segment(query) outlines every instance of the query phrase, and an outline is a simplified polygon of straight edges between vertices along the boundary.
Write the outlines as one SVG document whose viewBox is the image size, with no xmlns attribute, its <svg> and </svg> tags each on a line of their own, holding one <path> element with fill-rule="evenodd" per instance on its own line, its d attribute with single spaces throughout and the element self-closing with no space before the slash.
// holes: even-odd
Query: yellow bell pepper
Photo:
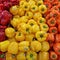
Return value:
<svg viewBox="0 0 60 60">
<path fill-rule="evenodd" d="M 48 25 L 44 23 L 42 24 L 40 24 L 40 26 L 41 30 L 47 32 L 49 29 Z"/>
<path fill-rule="evenodd" d="M 38 7 L 36 5 L 32 5 L 31 7 L 30 5 L 30 10 L 34 13 L 38 11 Z"/>
<path fill-rule="evenodd" d="M 42 22 L 43 24 L 47 22 L 46 21 L 45 18 L 41 17 L 39 17 L 37 21 L 37 22 L 40 26 Z"/>
<path fill-rule="evenodd" d="M 21 17 L 20 18 L 20 23 L 27 23 L 28 19 L 28 17 L 27 16 L 23 16 Z"/>
<path fill-rule="evenodd" d="M 41 44 L 42 48 L 41 49 L 41 51 L 45 52 L 43 51 L 49 51 L 50 47 L 48 42 L 47 41 L 43 41 Z"/>
<path fill-rule="evenodd" d="M 37 3 L 37 5 L 38 7 L 43 4 L 43 1 L 41 0 L 42 1 L 39 0 Z"/>
<path fill-rule="evenodd" d="M 19 51 L 24 52 L 28 52 L 29 50 L 29 41 L 23 41 L 19 43 Z"/>
<path fill-rule="evenodd" d="M 26 24 L 24 28 L 22 26 L 21 32 L 24 34 L 28 34 L 32 33 L 32 29 L 30 25 L 28 24 Z"/>
<path fill-rule="evenodd" d="M 9 27 L 5 29 L 5 33 L 8 38 L 11 38 L 15 36 L 15 30 L 16 29 Z"/>
<path fill-rule="evenodd" d="M 25 29 L 26 23 L 20 23 L 19 25 L 18 23 L 17 29 L 20 33 L 22 29 L 23 31 L 24 27 Z"/>
<path fill-rule="evenodd" d="M 28 22 L 28 23 L 30 26 L 37 25 L 37 23 L 38 22 L 34 21 L 34 19 L 30 19 Z"/>
<path fill-rule="evenodd" d="M 8 48 L 8 53 L 15 54 L 19 53 L 18 52 L 18 43 L 16 42 L 11 42 Z"/>
<path fill-rule="evenodd" d="M 49 60 L 49 52 L 40 52 L 39 55 L 39 59 L 37 60 Z"/>
<path fill-rule="evenodd" d="M 13 5 L 10 9 L 10 11 L 13 15 L 17 15 L 18 13 L 18 6 L 16 4 L 14 7 Z"/>
<path fill-rule="evenodd" d="M 37 60 L 37 53 L 32 51 L 28 51 L 30 52 L 27 52 L 26 58 L 28 59 L 26 60 Z"/>
<path fill-rule="evenodd" d="M 37 40 L 41 42 L 45 41 L 47 37 L 47 33 L 43 31 L 38 31 L 37 33 L 36 31 L 36 36 Z"/>
<path fill-rule="evenodd" d="M 16 41 L 24 41 L 25 37 L 23 33 L 19 32 L 16 32 L 16 33 L 15 37 Z"/>
<path fill-rule="evenodd" d="M 40 31 L 40 29 L 39 25 L 34 25 L 30 28 L 32 28 L 32 33 L 37 33 L 35 32 Z"/>
<path fill-rule="evenodd" d="M 25 53 L 21 52 L 19 52 L 16 57 L 17 57 L 17 60 L 26 60 L 26 58 Z"/>
<path fill-rule="evenodd" d="M 32 0 L 29 0 L 28 4 L 31 5 L 29 6 L 35 5 L 36 2 Z"/>
<path fill-rule="evenodd" d="M 40 5 L 39 8 L 39 12 L 43 14 L 47 11 L 47 7 L 44 5 Z"/>
<path fill-rule="evenodd" d="M 31 19 L 33 17 L 33 13 L 31 11 L 27 11 L 25 15 L 29 18 L 27 19 Z"/>
<path fill-rule="evenodd" d="M 22 7 L 25 11 L 29 11 L 30 7 L 28 3 L 26 3 L 28 2 L 24 3 Z"/>
<path fill-rule="evenodd" d="M 10 44 L 11 43 L 7 40 L 0 43 L 0 49 L 2 52 L 6 52 L 7 51 Z"/>
<path fill-rule="evenodd" d="M 10 23 L 15 29 L 17 27 L 20 22 L 19 23 L 20 18 L 16 18 L 16 16 L 14 16 L 14 17 L 10 22 Z"/>
<path fill-rule="evenodd" d="M 41 43 L 38 41 L 32 41 L 31 44 L 31 50 L 37 52 L 39 52 L 40 51 L 42 47 L 41 48 Z"/>
<path fill-rule="evenodd" d="M 6 60 L 16 60 L 16 55 L 15 54 L 11 54 L 7 52 L 6 53 Z"/>
</svg>

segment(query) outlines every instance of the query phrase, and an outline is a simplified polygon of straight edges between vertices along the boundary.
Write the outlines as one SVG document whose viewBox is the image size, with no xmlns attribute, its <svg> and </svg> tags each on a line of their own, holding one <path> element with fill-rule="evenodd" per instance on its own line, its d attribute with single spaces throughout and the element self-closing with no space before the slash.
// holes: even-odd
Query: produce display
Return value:
<svg viewBox="0 0 60 60">
<path fill-rule="evenodd" d="M 60 1 L 58 0 L 0 0 L 0 60 L 60 60 Z"/>
</svg>

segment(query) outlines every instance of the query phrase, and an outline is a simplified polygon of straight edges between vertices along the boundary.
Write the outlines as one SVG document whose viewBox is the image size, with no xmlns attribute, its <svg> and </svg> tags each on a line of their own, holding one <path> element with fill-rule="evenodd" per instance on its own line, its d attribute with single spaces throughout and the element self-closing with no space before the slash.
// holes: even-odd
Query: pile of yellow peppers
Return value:
<svg viewBox="0 0 60 60">
<path fill-rule="evenodd" d="M 5 29 L 5 32 L 6 36 L 8 39 L 0 43 L 0 49 L 2 52 L 6 52 L 6 60 L 49 60 L 49 53 L 48 52 L 50 48 L 49 44 L 46 40 L 48 33 L 47 32 L 49 28 L 47 24 L 46 23 L 45 17 L 44 19 L 42 15 L 47 11 L 47 9 L 45 5 L 44 5 L 42 0 L 37 0 L 39 1 L 35 0 L 26 0 L 28 1 L 24 0 L 20 0 L 20 1 L 19 5 L 12 6 L 10 9 L 10 11 L 13 15 L 13 18 L 10 22 L 10 23 L 12 26 L 13 27 L 9 27 Z"/>
</svg>

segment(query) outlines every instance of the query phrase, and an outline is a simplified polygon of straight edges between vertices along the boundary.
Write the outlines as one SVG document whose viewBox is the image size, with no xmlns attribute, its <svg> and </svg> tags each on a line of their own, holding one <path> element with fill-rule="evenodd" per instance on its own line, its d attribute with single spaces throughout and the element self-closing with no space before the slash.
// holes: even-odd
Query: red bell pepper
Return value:
<svg viewBox="0 0 60 60">
<path fill-rule="evenodd" d="M 54 51 L 58 54 L 56 55 L 60 55 L 60 43 L 55 43 L 53 46 Z"/>
<path fill-rule="evenodd" d="M 48 33 L 47 40 L 48 41 L 51 43 L 52 41 L 53 43 L 55 39 L 54 38 L 54 34 L 52 33 Z"/>
<path fill-rule="evenodd" d="M 53 18 L 50 18 L 47 22 L 47 24 L 51 27 L 56 25 L 56 21 L 55 18 L 51 17 Z"/>
<path fill-rule="evenodd" d="M 57 29 L 57 27 L 50 27 L 49 32 L 55 34 L 58 32 Z"/>
<path fill-rule="evenodd" d="M 60 42 L 60 34 L 56 34 L 56 42 Z"/>
<path fill-rule="evenodd" d="M 54 51 L 50 51 L 50 59 L 55 60 L 59 57 L 57 55 Z"/>
</svg>

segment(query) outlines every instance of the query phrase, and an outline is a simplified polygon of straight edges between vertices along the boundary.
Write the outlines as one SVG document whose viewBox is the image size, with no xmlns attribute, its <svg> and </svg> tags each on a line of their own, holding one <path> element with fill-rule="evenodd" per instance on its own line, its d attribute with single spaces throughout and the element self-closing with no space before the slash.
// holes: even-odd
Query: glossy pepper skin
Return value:
<svg viewBox="0 0 60 60">
<path fill-rule="evenodd" d="M 60 55 L 60 43 L 55 43 L 53 46 L 54 51 L 58 54 L 56 55 Z"/>
<path fill-rule="evenodd" d="M 43 31 L 38 31 L 36 34 L 36 36 L 37 40 L 41 42 L 46 40 L 47 36 L 47 33 Z"/>
<path fill-rule="evenodd" d="M 53 33 L 48 33 L 47 40 L 47 41 L 51 43 L 52 42 L 54 42 L 55 38 Z"/>
<path fill-rule="evenodd" d="M 59 33 L 58 32 L 57 27 L 50 27 L 49 32 L 55 34 Z"/>
<path fill-rule="evenodd" d="M 56 20 L 54 18 L 50 18 L 47 22 L 47 24 L 51 27 L 56 25 Z"/>
<path fill-rule="evenodd" d="M 37 56 L 36 52 L 32 51 L 28 51 L 30 52 L 27 52 L 27 57 L 26 55 L 27 60 L 33 60 L 31 59 L 37 60 Z"/>
<path fill-rule="evenodd" d="M 58 56 L 54 51 L 50 51 L 50 59 L 55 60 L 59 57 Z"/>
<path fill-rule="evenodd" d="M 15 42 L 11 42 L 8 48 L 8 53 L 15 54 L 19 53 L 18 52 L 18 43 L 14 41 Z M 13 48 L 14 48 L 14 49 L 13 50 Z"/>
<path fill-rule="evenodd" d="M 50 47 L 49 43 L 47 41 L 43 41 L 41 44 L 41 48 L 42 46 L 41 51 L 44 52 L 49 51 Z"/>
<path fill-rule="evenodd" d="M 40 24 L 40 26 L 41 30 L 47 32 L 49 29 L 48 25 L 44 23 L 45 24 Z"/>
<path fill-rule="evenodd" d="M 11 42 L 7 40 L 0 43 L 0 49 L 2 52 L 6 52 L 8 49 L 8 47 L 10 43 Z"/>
<path fill-rule="evenodd" d="M 47 52 L 39 52 L 39 60 L 49 60 L 49 53 Z"/>
<path fill-rule="evenodd" d="M 56 34 L 56 42 L 60 42 L 60 34 Z"/>
<path fill-rule="evenodd" d="M 16 60 L 26 60 L 26 57 L 24 52 L 20 52 L 18 53 L 16 58 L 18 59 Z"/>
</svg>

